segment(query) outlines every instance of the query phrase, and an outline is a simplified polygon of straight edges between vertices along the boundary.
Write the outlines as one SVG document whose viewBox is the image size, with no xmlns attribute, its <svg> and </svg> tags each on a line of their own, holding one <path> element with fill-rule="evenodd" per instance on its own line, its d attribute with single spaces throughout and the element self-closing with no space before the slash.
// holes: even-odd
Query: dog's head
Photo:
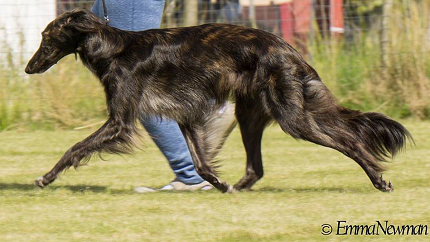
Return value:
<svg viewBox="0 0 430 242">
<path fill-rule="evenodd" d="M 51 22 L 48 25 L 42 33 L 42 40 L 39 48 L 30 60 L 25 69 L 25 72 L 29 74 L 39 73 L 43 73 L 65 56 L 76 52 L 80 42 L 82 41 L 86 34 L 97 30 L 103 23 L 100 19 L 89 11 L 81 10 L 72 10 L 74 11 L 67 12 L 61 15 Z"/>
</svg>

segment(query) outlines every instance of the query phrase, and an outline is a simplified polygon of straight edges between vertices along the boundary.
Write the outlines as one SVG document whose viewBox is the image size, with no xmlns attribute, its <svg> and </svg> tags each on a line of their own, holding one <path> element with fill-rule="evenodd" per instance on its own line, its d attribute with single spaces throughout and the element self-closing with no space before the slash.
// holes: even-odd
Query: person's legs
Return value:
<svg viewBox="0 0 430 242">
<path fill-rule="evenodd" d="M 142 117 L 140 120 L 142 124 L 160 150 L 168 161 L 170 166 L 175 174 L 177 179 L 178 180 L 186 184 L 196 184 L 204 181 L 196 172 L 187 144 L 177 123 L 171 120 L 166 119 L 162 119 L 158 117 Z"/>
<path fill-rule="evenodd" d="M 110 26 L 124 30 L 135 31 L 142 31 L 147 29 L 158 28 L 160 27 L 161 20 L 164 8 L 165 0 L 105 0 L 109 19 L 109 24 Z M 103 5 L 101 0 L 96 0 L 91 10 L 94 13 L 102 19 L 104 20 Z"/>
</svg>

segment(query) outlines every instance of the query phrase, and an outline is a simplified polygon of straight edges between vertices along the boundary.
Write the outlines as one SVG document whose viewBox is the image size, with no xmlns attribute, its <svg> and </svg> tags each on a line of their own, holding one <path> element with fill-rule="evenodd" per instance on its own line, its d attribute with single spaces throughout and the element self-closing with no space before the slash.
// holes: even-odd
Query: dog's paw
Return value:
<svg viewBox="0 0 430 242">
<path fill-rule="evenodd" d="M 235 190 L 233 187 L 225 182 L 220 183 L 218 186 L 215 187 L 217 188 L 223 193 L 233 193 L 233 190 Z M 214 186 L 216 185 L 215 183 Z"/>
<path fill-rule="evenodd" d="M 388 183 L 384 180 L 383 179 L 381 174 L 380 179 L 379 183 L 375 184 L 374 183 L 375 188 L 376 188 L 381 191 L 384 192 L 393 192 L 394 190 L 393 186 L 390 180 Z"/>
<path fill-rule="evenodd" d="M 388 184 L 384 181 L 383 180 L 384 186 L 380 190 L 384 192 L 393 192 L 394 190 L 393 186 L 390 180 Z"/>
<path fill-rule="evenodd" d="M 44 178 L 41 176 L 42 177 L 38 177 L 34 182 L 34 184 L 40 188 L 42 188 L 42 190 L 45 186 L 45 185 L 43 181 Z"/>
</svg>

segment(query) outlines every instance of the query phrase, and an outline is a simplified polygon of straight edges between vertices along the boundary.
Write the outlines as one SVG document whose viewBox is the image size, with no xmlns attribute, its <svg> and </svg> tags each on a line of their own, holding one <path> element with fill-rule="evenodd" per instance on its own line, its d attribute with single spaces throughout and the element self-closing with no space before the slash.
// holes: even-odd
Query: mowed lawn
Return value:
<svg viewBox="0 0 430 242">
<path fill-rule="evenodd" d="M 253 187 L 254 191 L 231 194 L 223 194 L 217 191 L 134 193 L 132 188 L 142 185 L 160 188 L 174 178 L 164 158 L 148 137 L 144 147 L 133 155 L 103 155 L 104 160 L 96 156 L 78 170 L 70 169 L 48 187 L 42 190 L 33 185 L 33 180 L 49 171 L 68 148 L 94 131 L 89 129 L 78 131 L 40 131 L 30 132 L 10 131 L 0 132 L 0 241 L 185 241 L 396 241 L 411 241 L 430 240 L 430 235 L 394 235 L 336 235 L 337 221 L 345 221 L 350 225 L 373 225 L 378 221 L 395 225 L 430 225 L 430 122 L 403 121 L 414 137 L 417 146 L 408 145 L 405 151 L 399 154 L 393 162 L 387 164 L 389 169 L 383 176 L 392 181 L 395 189 L 394 193 L 383 193 L 375 189 L 365 174 L 355 162 L 336 151 L 303 141 L 297 141 L 282 132 L 277 125 L 270 126 L 265 132 L 263 142 L 263 157 L 266 175 Z M 243 175 L 245 166 L 244 153 L 239 131 L 236 127 L 219 156 L 222 161 L 221 178 L 234 184 Z M 321 235 L 322 224 L 331 224 L 334 230 L 332 235 Z"/>
</svg>

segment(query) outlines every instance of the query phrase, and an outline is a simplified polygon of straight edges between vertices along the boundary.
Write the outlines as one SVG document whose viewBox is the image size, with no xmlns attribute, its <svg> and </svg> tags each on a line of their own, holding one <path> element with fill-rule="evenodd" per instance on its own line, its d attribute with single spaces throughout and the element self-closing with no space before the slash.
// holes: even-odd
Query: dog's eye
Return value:
<svg viewBox="0 0 430 242">
<path fill-rule="evenodd" d="M 46 32 L 42 32 L 41 34 L 43 38 L 51 36 L 50 35 L 50 33 Z"/>
<path fill-rule="evenodd" d="M 46 42 L 46 41 L 50 41 L 51 39 L 49 35 L 44 33 L 42 33 L 42 40 Z"/>
</svg>

